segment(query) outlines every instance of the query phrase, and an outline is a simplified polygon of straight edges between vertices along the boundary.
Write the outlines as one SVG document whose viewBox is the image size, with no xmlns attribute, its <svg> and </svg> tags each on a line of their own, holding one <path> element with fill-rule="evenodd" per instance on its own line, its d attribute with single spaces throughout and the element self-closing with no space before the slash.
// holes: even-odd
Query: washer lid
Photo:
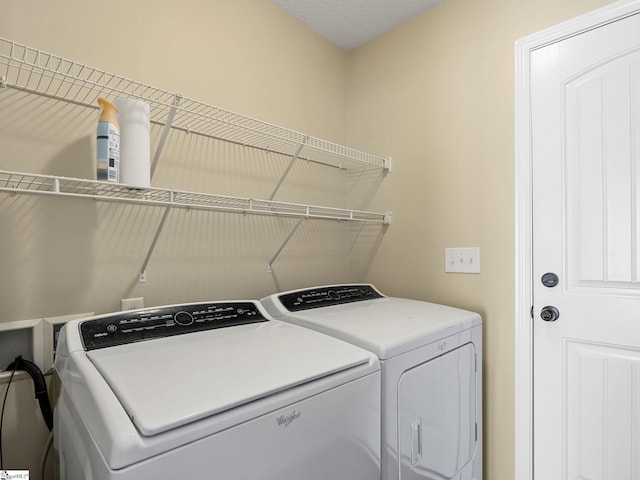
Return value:
<svg viewBox="0 0 640 480">
<path fill-rule="evenodd" d="M 152 436 L 252 401 L 371 361 L 372 357 L 369 353 L 346 343 L 312 331 L 276 321 L 238 326 L 169 337 L 89 351 L 87 355 L 113 391 L 139 431 L 146 436 Z"/>
<path fill-rule="evenodd" d="M 387 359 L 480 324 L 482 318 L 476 313 L 452 307 L 420 301 L 389 297 L 385 297 L 286 313 L 283 317 L 282 306 L 273 301 L 275 294 L 270 301 L 263 301 L 264 306 L 270 314 L 286 321 L 305 326 L 337 337 L 373 352 L 381 359 Z"/>
</svg>

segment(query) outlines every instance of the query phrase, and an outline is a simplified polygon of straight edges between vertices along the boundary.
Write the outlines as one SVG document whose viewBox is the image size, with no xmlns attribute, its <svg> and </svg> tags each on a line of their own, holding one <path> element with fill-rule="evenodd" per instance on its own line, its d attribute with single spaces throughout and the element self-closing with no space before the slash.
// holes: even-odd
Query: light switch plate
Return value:
<svg viewBox="0 0 640 480">
<path fill-rule="evenodd" d="M 467 247 L 465 248 L 445 248 L 445 273 L 480 273 L 480 251 L 479 247 Z"/>
</svg>

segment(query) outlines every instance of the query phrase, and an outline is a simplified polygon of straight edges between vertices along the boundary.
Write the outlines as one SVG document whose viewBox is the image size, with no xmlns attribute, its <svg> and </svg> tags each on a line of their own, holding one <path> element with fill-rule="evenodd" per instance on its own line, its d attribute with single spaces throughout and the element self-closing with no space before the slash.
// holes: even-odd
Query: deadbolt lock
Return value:
<svg viewBox="0 0 640 480">
<path fill-rule="evenodd" d="M 558 276 L 554 273 L 550 272 L 547 272 L 542 276 L 541 281 L 544 286 L 550 288 L 554 287 L 558 284 L 559 280 Z"/>
</svg>

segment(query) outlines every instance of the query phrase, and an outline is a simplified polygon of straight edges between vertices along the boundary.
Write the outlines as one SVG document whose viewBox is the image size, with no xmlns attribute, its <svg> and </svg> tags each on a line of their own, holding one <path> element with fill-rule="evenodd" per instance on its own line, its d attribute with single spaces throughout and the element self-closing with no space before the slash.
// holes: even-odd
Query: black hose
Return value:
<svg viewBox="0 0 640 480">
<path fill-rule="evenodd" d="M 40 408 L 45 422 L 49 431 L 52 431 L 53 427 L 53 412 L 50 405 L 46 383 L 43 374 L 36 364 L 19 356 L 7 366 L 6 370 L 24 370 L 33 378 L 35 397 L 39 402 Z"/>
</svg>

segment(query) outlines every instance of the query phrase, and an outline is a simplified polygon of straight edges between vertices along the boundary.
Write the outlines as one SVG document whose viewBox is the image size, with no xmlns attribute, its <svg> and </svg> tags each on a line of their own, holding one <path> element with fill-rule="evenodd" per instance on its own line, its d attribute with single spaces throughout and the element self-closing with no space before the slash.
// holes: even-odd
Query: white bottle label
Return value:
<svg viewBox="0 0 640 480">
<path fill-rule="evenodd" d="M 114 125 L 107 122 L 98 122 L 97 135 L 97 179 L 102 181 L 119 182 L 120 137 L 118 129 Z"/>
</svg>

